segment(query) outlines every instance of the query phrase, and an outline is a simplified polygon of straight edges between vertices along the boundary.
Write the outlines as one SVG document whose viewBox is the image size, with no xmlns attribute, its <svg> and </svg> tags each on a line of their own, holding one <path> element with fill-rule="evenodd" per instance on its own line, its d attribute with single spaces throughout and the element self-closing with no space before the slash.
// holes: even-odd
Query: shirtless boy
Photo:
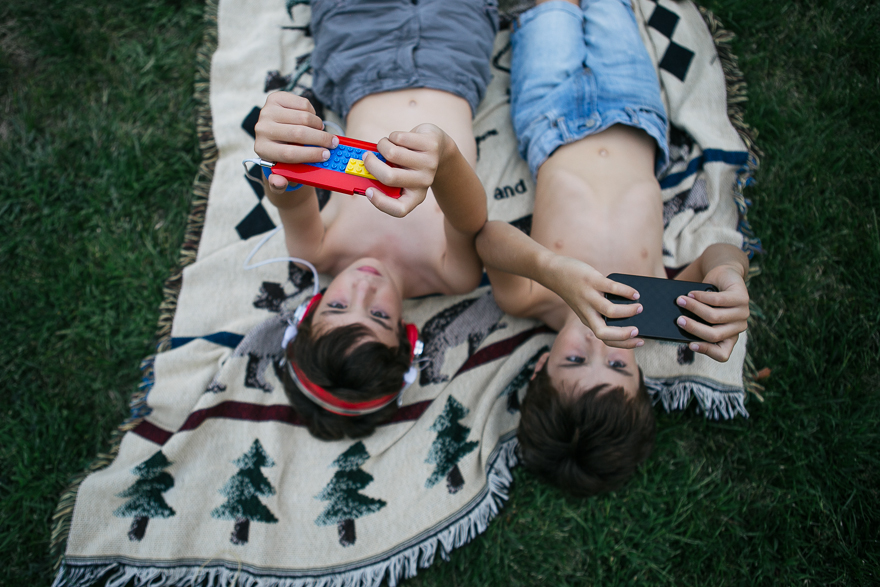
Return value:
<svg viewBox="0 0 880 587">
<path fill-rule="evenodd" d="M 478 237 L 477 247 L 491 280 L 496 301 L 507 313 L 540 319 L 559 333 L 549 353 L 542 356 L 524 401 L 518 435 L 526 465 L 542 477 L 572 493 L 585 496 L 620 487 L 652 450 L 655 426 L 651 404 L 632 349 L 643 344 L 636 329 L 606 327 L 602 316 L 621 318 L 641 312 L 641 305 L 614 305 L 603 297 L 606 292 L 638 300 L 638 292 L 604 277 L 613 272 L 665 278 L 662 256 L 662 198 L 656 175 L 668 161 L 667 122 L 656 73 L 641 40 L 629 0 L 544 1 L 518 18 L 512 36 L 511 110 L 521 152 L 537 180 L 531 239 L 504 222 L 489 222 Z M 678 275 L 677 279 L 709 283 L 719 288 L 717 293 L 695 291 L 676 302 L 707 321 L 709 326 L 685 318 L 679 325 L 707 342 L 691 343 L 692 350 L 725 362 L 748 319 L 747 256 L 734 246 L 715 244 Z"/>
<path fill-rule="evenodd" d="M 398 168 L 390 167 L 370 153 L 364 160 L 366 169 L 385 185 L 404 188 L 402 198 L 395 200 L 377 190 L 367 190 L 367 197 L 334 193 L 321 211 L 313 187 L 289 191 L 286 179 L 272 174 L 264 184 L 269 199 L 279 210 L 289 254 L 312 262 L 319 272 L 334 276 L 317 306 L 299 323 L 297 335 L 286 348 L 289 367 L 280 370 L 288 396 L 314 436 L 324 439 L 364 436 L 394 415 L 411 360 L 411 346 L 402 322 L 402 299 L 435 293 L 460 294 L 473 290 L 481 280 L 482 266 L 473 241 L 486 220 L 485 190 L 473 170 L 477 155 L 471 119 L 489 81 L 489 59 L 498 19 L 485 0 L 424 0 L 418 4 L 405 0 L 377 2 L 313 1 L 311 29 L 316 43 L 311 62 L 315 71 L 313 88 L 320 100 L 346 118 L 346 136 L 377 143 L 379 152 Z M 296 163 L 326 160 L 339 140 L 323 130 L 323 123 L 306 99 L 280 91 L 269 96 L 256 127 L 255 151 L 263 160 Z M 306 389 L 314 384 L 333 396 L 329 404 Z M 431 22 L 431 27 L 418 27 L 419 22 Z"/>
</svg>

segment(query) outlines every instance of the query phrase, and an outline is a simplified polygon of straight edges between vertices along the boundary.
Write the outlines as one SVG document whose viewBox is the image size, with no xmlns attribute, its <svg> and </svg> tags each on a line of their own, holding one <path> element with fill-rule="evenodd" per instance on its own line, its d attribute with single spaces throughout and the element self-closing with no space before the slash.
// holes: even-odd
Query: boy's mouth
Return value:
<svg viewBox="0 0 880 587">
<path fill-rule="evenodd" d="M 379 276 L 381 277 L 381 273 L 376 269 L 373 267 L 368 265 L 364 265 L 364 266 L 359 267 L 358 266 L 357 271 L 361 271 L 367 273 Z"/>
</svg>

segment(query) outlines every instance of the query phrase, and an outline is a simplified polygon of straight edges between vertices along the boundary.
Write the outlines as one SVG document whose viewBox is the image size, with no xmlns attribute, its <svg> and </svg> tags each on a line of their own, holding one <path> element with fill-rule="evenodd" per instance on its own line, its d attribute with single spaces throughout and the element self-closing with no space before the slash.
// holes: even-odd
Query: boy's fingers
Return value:
<svg viewBox="0 0 880 587">
<path fill-rule="evenodd" d="M 624 327 L 615 327 L 607 326 L 598 312 L 593 311 L 588 314 L 587 319 L 587 324 L 598 338 L 609 344 L 613 342 L 624 343 L 633 339 L 638 335 L 638 329 L 632 326 Z M 632 348 L 633 345 L 618 348 Z"/>
<path fill-rule="evenodd" d="M 396 131 L 389 134 L 388 139 L 390 143 L 411 150 L 419 152 L 434 151 L 439 150 L 439 137 L 431 133 L 404 132 Z"/>
<path fill-rule="evenodd" d="M 732 307 L 748 304 L 748 295 L 747 291 L 741 291 L 732 290 L 728 291 L 716 292 L 694 291 L 689 293 L 689 297 L 707 305 L 718 307 Z"/>
<path fill-rule="evenodd" d="M 312 114 L 316 114 L 315 110 L 311 103 L 307 99 L 289 92 L 280 91 L 271 93 L 267 98 L 266 105 L 275 104 L 286 108 L 304 111 L 308 112 Z"/>
<path fill-rule="evenodd" d="M 615 304 L 606 299 L 602 299 L 596 304 L 598 309 L 605 317 L 617 319 L 631 317 L 641 313 L 642 309 L 641 304 L 634 303 L 630 304 Z"/>
<path fill-rule="evenodd" d="M 266 119 L 281 125 L 297 125 L 309 127 L 315 130 L 324 131 L 324 121 L 313 113 L 286 108 L 273 108 L 266 113 Z"/>
<path fill-rule="evenodd" d="M 381 211 L 391 216 L 399 218 L 404 217 L 416 207 L 421 201 L 411 192 L 404 192 L 400 198 L 393 198 L 383 193 L 379 190 L 375 188 L 367 188 L 366 195 L 374 206 Z"/>
<path fill-rule="evenodd" d="M 436 170 L 436 163 L 432 163 L 430 155 L 392 143 L 389 139 L 383 137 L 378 144 L 378 150 L 384 156 L 386 160 L 406 170 L 417 171 L 425 169 Z"/>
<path fill-rule="evenodd" d="M 711 324 L 720 324 L 736 322 L 747 320 L 749 316 L 749 309 L 747 304 L 732 306 L 734 307 L 717 307 L 713 305 L 707 305 L 695 299 L 684 296 L 679 296 L 676 301 L 679 306 L 690 311 Z"/>
<path fill-rule="evenodd" d="M 729 359 L 739 335 L 737 335 L 722 341 L 717 344 L 713 344 L 702 342 L 693 342 L 689 344 L 689 348 L 694 351 L 708 356 L 713 359 L 719 362 L 725 362 Z"/>
<path fill-rule="evenodd" d="M 267 180 L 268 186 L 270 190 L 276 193 L 280 193 L 286 191 L 289 184 L 288 180 L 282 176 L 275 174 L 271 174 Z"/>
<path fill-rule="evenodd" d="M 326 161 L 330 156 L 330 151 L 319 147 L 310 147 L 265 141 L 257 139 L 254 146 L 254 150 L 262 159 L 274 162 L 281 162 L 293 164 Z"/>
<path fill-rule="evenodd" d="M 692 319 L 681 316 L 675 321 L 681 328 L 707 342 L 712 343 L 718 343 L 730 337 L 735 337 L 741 332 L 745 331 L 748 323 L 744 321 L 726 323 L 713 326 L 706 325 Z"/>
<path fill-rule="evenodd" d="M 629 300 L 639 300 L 639 294 L 637 290 L 629 286 L 606 278 L 601 287 L 602 292 L 619 296 Z"/>
<path fill-rule="evenodd" d="M 302 125 L 290 124 L 281 124 L 272 122 L 264 124 L 259 123 L 256 133 L 259 140 L 277 143 L 289 143 L 302 146 L 322 147 L 328 149 L 334 148 L 334 145 L 338 145 L 338 138 L 321 130 Z"/>
<path fill-rule="evenodd" d="M 406 188 L 417 190 L 427 188 L 429 184 L 423 172 L 414 170 L 390 166 L 371 154 L 366 154 L 364 160 L 365 168 L 379 181 L 387 186 Z"/>
</svg>

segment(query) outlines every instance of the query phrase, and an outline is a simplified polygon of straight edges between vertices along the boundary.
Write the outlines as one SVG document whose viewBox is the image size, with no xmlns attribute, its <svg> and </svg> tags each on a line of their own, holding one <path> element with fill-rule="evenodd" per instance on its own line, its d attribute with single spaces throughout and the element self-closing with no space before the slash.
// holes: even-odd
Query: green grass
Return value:
<svg viewBox="0 0 880 587">
<path fill-rule="evenodd" d="M 415 585 L 701 585 L 808 584 L 870 585 L 880 583 L 880 222 L 880 4 L 845 0 L 772 3 L 755 0 L 711 0 L 707 4 L 738 37 L 734 45 L 750 89 L 745 119 L 761 132 L 757 141 L 765 153 L 757 184 L 746 195 L 755 202 L 749 217 L 768 252 L 750 289 L 763 314 L 750 339 L 756 366 L 772 368 L 762 403 L 750 402 L 751 419 L 713 424 L 692 413 L 660 415 L 657 449 L 648 464 L 622 492 L 585 501 L 570 501 L 518 469 L 510 502 L 485 534 L 409 583 Z M 47 584 L 53 577 L 47 555 L 50 516 L 67 481 L 107 447 L 108 436 L 127 414 L 127 399 L 137 385 L 139 360 L 151 352 L 162 282 L 175 265 L 198 161 L 192 93 L 196 49 L 202 35 L 201 5 L 195 0 L 110 5 L 99 0 L 5 4 L 0 10 L 0 342 L 0 585 Z"/>
</svg>

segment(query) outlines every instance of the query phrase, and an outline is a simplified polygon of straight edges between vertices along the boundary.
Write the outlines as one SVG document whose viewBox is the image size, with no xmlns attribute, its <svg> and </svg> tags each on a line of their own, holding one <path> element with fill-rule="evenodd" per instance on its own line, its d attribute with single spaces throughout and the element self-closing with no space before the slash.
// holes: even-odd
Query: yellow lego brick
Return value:
<svg viewBox="0 0 880 587">
<path fill-rule="evenodd" d="M 345 169 L 345 173 L 367 178 L 372 179 L 377 179 L 367 171 L 362 160 L 350 158 Z"/>
</svg>

